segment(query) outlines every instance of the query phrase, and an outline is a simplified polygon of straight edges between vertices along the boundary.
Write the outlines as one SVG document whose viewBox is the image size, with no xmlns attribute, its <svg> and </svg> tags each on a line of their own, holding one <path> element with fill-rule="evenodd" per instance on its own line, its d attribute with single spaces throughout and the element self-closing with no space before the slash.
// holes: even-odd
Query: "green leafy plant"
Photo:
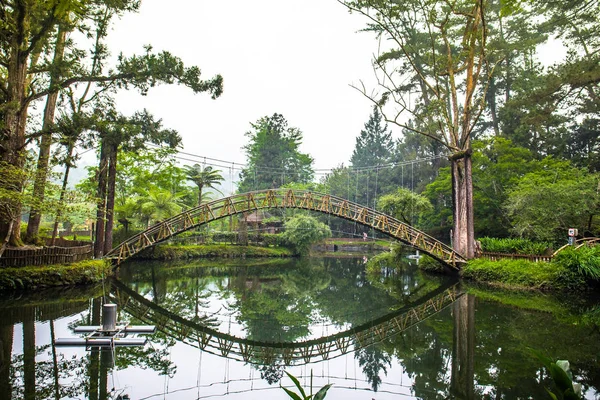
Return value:
<svg viewBox="0 0 600 400">
<path fill-rule="evenodd" d="M 328 384 L 324 386 L 313 396 L 312 390 L 313 388 L 313 373 L 311 369 L 310 386 L 310 393 L 308 396 L 305 391 L 300 384 L 297 378 L 292 375 L 286 371 L 286 375 L 291 379 L 298 390 L 298 393 L 296 393 L 280 385 L 280 386 L 287 394 L 291 399 L 298 400 L 320 400 L 324 399 L 326 395 L 332 384 Z"/>
<path fill-rule="evenodd" d="M 525 254 L 531 254 L 540 255 L 545 253 L 547 249 L 552 247 L 551 243 L 547 242 L 535 242 L 527 239 L 519 238 L 497 238 L 483 237 L 478 239 L 481 243 L 483 251 L 500 253 Z"/>
<path fill-rule="evenodd" d="M 311 245 L 331 236 L 331 231 L 329 227 L 316 219 L 316 218 L 304 215 L 298 215 L 288 219 L 285 223 L 285 231 L 282 235 L 282 239 L 289 243 L 294 247 L 296 252 L 301 255 L 307 254 Z"/>
<path fill-rule="evenodd" d="M 533 349 L 530 349 L 533 353 L 545 366 L 554 382 L 555 386 L 552 390 L 545 388 L 553 400 L 581 400 L 581 384 L 573 382 L 569 362 L 565 360 L 558 360 L 554 362 L 549 358 L 543 355 L 539 352 Z"/>
<path fill-rule="evenodd" d="M 575 271 L 580 275 L 593 280 L 600 280 L 600 246 L 588 247 L 585 246 L 578 249 L 568 248 L 558 253 L 552 262 L 554 262 L 570 270 Z"/>
</svg>

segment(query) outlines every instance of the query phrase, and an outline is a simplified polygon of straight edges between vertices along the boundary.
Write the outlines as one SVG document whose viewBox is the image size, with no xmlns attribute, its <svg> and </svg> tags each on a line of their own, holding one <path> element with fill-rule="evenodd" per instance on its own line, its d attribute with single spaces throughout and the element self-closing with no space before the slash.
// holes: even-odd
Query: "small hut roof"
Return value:
<svg viewBox="0 0 600 400">
<path fill-rule="evenodd" d="M 260 211 L 255 211 L 247 216 L 246 220 L 250 223 L 260 223 L 264 220 L 269 218 L 272 217 L 268 212 Z"/>
</svg>

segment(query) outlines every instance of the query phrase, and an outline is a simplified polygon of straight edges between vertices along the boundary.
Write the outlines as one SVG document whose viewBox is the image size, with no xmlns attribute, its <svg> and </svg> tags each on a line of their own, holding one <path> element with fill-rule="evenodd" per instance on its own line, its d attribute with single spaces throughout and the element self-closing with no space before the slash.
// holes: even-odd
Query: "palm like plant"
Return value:
<svg viewBox="0 0 600 400">
<path fill-rule="evenodd" d="M 187 165 L 183 167 L 188 179 L 192 181 L 199 189 L 198 198 L 198 205 L 202 204 L 203 187 L 212 188 L 223 195 L 223 193 L 214 187 L 216 184 L 220 184 L 224 179 L 220 170 L 215 170 L 210 166 L 203 167 L 197 163 L 192 166 Z"/>
<path fill-rule="evenodd" d="M 147 197 L 143 199 L 140 208 L 142 216 L 146 221 L 148 227 L 150 220 L 157 221 L 171 217 L 179 213 L 182 207 L 178 202 L 178 195 L 164 190 L 150 190 Z"/>
</svg>

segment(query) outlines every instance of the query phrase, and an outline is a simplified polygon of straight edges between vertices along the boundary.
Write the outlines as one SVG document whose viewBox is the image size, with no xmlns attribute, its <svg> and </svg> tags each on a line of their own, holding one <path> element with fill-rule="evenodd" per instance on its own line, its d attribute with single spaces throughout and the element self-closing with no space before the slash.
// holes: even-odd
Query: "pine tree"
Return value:
<svg viewBox="0 0 600 400">
<path fill-rule="evenodd" d="M 380 165 L 388 162 L 392 153 L 393 145 L 393 141 L 387 125 L 382 125 L 382 116 L 377 107 L 374 107 L 372 113 L 360 134 L 356 139 L 356 145 L 350 160 L 353 167 L 357 168 Z"/>
</svg>

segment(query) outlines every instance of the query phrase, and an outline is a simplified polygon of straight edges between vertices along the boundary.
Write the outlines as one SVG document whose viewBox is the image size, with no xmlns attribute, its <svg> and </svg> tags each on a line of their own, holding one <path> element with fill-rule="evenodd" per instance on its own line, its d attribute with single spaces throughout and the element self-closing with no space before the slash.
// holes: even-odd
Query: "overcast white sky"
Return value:
<svg viewBox="0 0 600 400">
<path fill-rule="evenodd" d="M 358 32 L 366 23 L 359 15 L 352 15 L 335 0 L 267 0 L 245 1 L 172 0 L 168 2 L 157 0 L 144 0 L 139 13 L 127 15 L 115 23 L 108 42 L 113 55 L 141 53 L 144 45 L 151 44 L 155 51 L 167 50 L 183 59 L 186 64 L 200 66 L 205 79 L 220 73 L 224 78 L 224 94 L 215 101 L 205 94 L 194 95 L 188 88 L 177 86 L 163 86 L 151 89 L 146 98 L 133 91 L 120 93 L 117 97 L 119 110 L 126 115 L 145 108 L 162 119 L 165 127 L 176 129 L 182 135 L 185 152 L 241 163 L 246 161 L 242 146 L 249 141 L 244 135 L 250 128 L 250 124 L 263 116 L 281 112 L 291 125 L 300 129 L 305 134 L 301 151 L 311 154 L 315 160 L 314 168 L 329 168 L 348 162 L 358 135 L 372 110 L 370 102 L 349 85 L 362 79 L 374 86 L 371 60 L 378 44 L 372 34 Z"/>
</svg>

